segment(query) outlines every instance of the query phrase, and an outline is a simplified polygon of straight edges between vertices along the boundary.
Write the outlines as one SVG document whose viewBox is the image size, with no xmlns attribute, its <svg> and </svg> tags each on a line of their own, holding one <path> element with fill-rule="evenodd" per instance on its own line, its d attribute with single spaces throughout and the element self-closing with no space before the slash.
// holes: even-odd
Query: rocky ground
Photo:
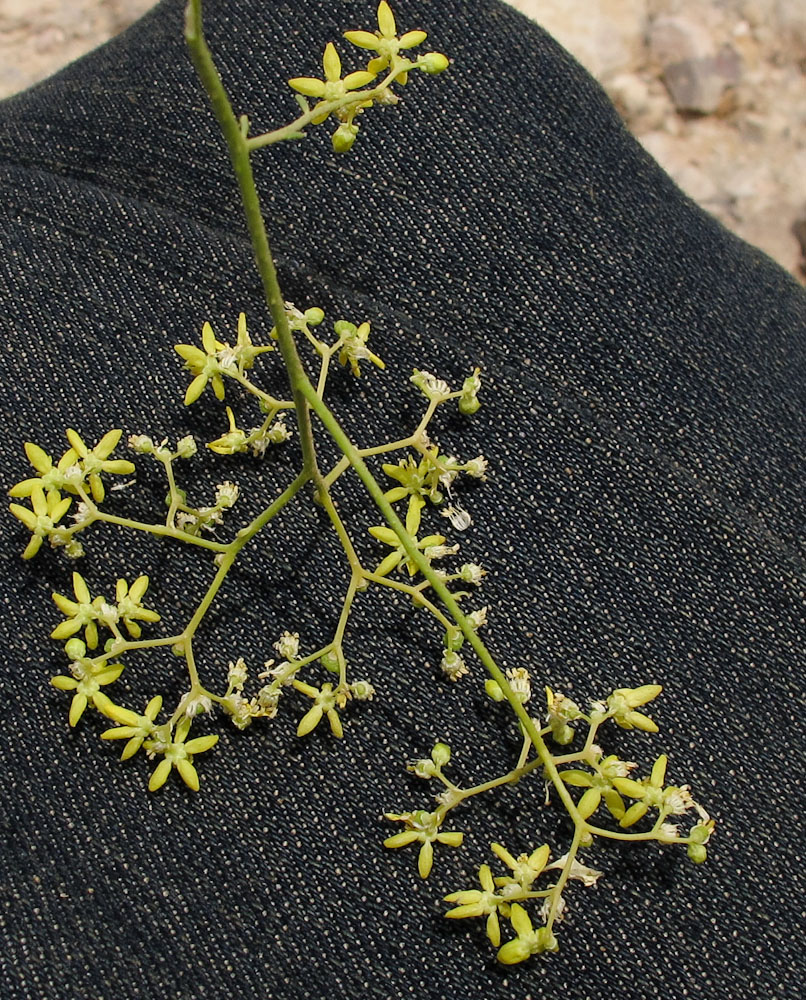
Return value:
<svg viewBox="0 0 806 1000">
<path fill-rule="evenodd" d="M 806 273 L 806 0 L 509 0 L 516 7 L 542 23 L 601 81 L 635 134 L 685 191 L 742 237 L 762 248 L 803 281 Z M 122 29 L 152 5 L 153 0 L 0 0 L 0 96 L 8 95 L 40 79 Z"/>
</svg>

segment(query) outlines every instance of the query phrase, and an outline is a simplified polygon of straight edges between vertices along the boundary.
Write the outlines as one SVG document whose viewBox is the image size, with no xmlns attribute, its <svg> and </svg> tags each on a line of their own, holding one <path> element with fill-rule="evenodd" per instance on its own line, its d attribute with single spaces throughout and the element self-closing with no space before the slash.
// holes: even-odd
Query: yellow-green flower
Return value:
<svg viewBox="0 0 806 1000">
<path fill-rule="evenodd" d="M 525 909 L 519 903 L 513 903 L 511 909 L 510 920 L 517 937 L 504 945 L 499 951 L 497 956 L 498 960 L 504 964 L 515 964 L 523 961 L 532 955 L 546 951 L 558 951 L 558 946 L 555 936 L 547 927 L 540 927 L 535 930 Z"/>
<path fill-rule="evenodd" d="M 66 451 L 55 465 L 49 455 L 39 446 L 31 442 L 26 442 L 24 447 L 27 457 L 39 476 L 23 480 L 14 485 L 8 493 L 13 498 L 30 497 L 36 485 L 45 491 L 62 490 L 76 492 L 74 485 L 69 482 L 65 474 L 78 460 L 78 454 L 71 448 Z"/>
<path fill-rule="evenodd" d="M 69 714 L 69 724 L 72 728 L 77 724 L 88 704 L 100 708 L 100 703 L 109 699 L 98 689 L 117 680 L 125 667 L 120 663 L 111 664 L 103 662 L 99 663 L 85 656 L 86 646 L 81 640 L 73 639 L 65 647 L 66 652 L 73 657 L 70 667 L 73 676 L 59 675 L 51 678 L 51 684 L 59 690 L 74 692 Z"/>
<path fill-rule="evenodd" d="M 297 729 L 297 735 L 301 737 L 313 731 L 324 716 L 327 718 L 332 734 L 338 738 L 343 738 L 343 729 L 340 717 L 337 710 L 339 703 L 344 701 L 334 689 L 332 683 L 324 683 L 320 689 L 300 681 L 294 680 L 292 683 L 295 688 L 314 700 L 314 704 L 301 720 Z"/>
<path fill-rule="evenodd" d="M 627 778 L 629 771 L 635 767 L 635 763 L 622 761 L 615 755 L 611 755 L 595 763 L 596 773 L 577 769 L 567 769 L 559 772 L 560 777 L 567 785 L 587 789 L 577 803 L 577 808 L 583 819 L 589 818 L 598 808 L 602 799 L 613 817 L 618 821 L 623 818 L 626 808 L 619 792 L 614 785 L 617 779 Z"/>
<path fill-rule="evenodd" d="M 138 620 L 152 623 L 160 620 L 160 615 L 156 612 L 142 606 L 142 601 L 149 584 L 149 578 L 145 575 L 141 575 L 129 586 L 124 578 L 118 579 L 116 585 L 116 599 L 118 613 L 128 632 L 135 640 L 141 636 L 141 630 Z"/>
<path fill-rule="evenodd" d="M 418 540 L 416 536 L 420 524 L 422 508 L 425 502 L 421 497 L 412 494 L 409 499 L 409 505 L 406 518 L 406 531 L 413 536 L 417 547 L 428 559 L 434 559 L 451 554 L 457 550 L 459 546 L 445 546 L 445 535 L 430 535 Z M 397 534 L 388 526 L 374 526 L 369 528 L 369 533 L 384 544 L 395 549 L 381 561 L 374 573 L 379 576 L 386 576 L 402 563 L 406 566 L 410 577 L 417 573 L 417 567 L 412 558 L 408 556 Z"/>
<path fill-rule="evenodd" d="M 46 495 L 39 481 L 34 480 L 30 491 L 31 509 L 15 503 L 9 505 L 10 512 L 16 517 L 33 533 L 21 557 L 27 560 L 33 557 L 39 550 L 44 539 L 50 535 L 55 527 L 68 510 L 72 502 L 70 498 L 62 498 L 58 490 L 50 489 Z"/>
<path fill-rule="evenodd" d="M 529 855 L 521 854 L 516 858 L 500 844 L 494 843 L 490 846 L 494 854 L 512 870 L 514 876 L 503 876 L 495 878 L 495 886 L 502 887 L 515 884 L 523 891 L 529 891 L 533 883 L 545 869 L 550 856 L 550 849 L 547 844 L 543 844 Z"/>
<path fill-rule="evenodd" d="M 662 692 L 662 685 L 649 684 L 632 689 L 624 688 L 615 690 L 607 699 L 607 707 L 610 715 L 621 728 L 628 729 L 636 728 L 648 732 L 658 732 L 658 726 L 653 720 L 644 714 L 635 710 L 657 697 Z"/>
<path fill-rule="evenodd" d="M 407 496 L 414 495 L 428 498 L 433 504 L 440 504 L 444 498 L 442 490 L 449 487 L 457 475 L 456 460 L 440 454 L 437 446 L 429 446 L 418 460 L 411 454 L 395 463 L 383 463 L 383 471 L 400 484 L 385 492 L 384 496 L 390 503 L 394 503 Z"/>
<path fill-rule="evenodd" d="M 422 43 L 427 37 L 426 32 L 419 30 L 410 31 L 398 38 L 395 19 L 392 11 L 386 0 L 382 0 L 377 9 L 378 31 L 374 33 L 360 30 L 344 32 L 344 38 L 360 48 L 377 52 L 377 56 L 370 61 L 367 67 L 370 73 L 377 74 L 389 67 L 395 69 L 405 61 L 398 54 L 400 50 L 410 49 Z M 406 84 L 407 73 L 403 73 L 397 79 L 402 84 Z"/>
<path fill-rule="evenodd" d="M 238 428 L 232 409 L 227 405 L 226 410 L 229 426 L 229 431 L 217 439 L 208 443 L 207 447 L 218 454 L 232 454 L 247 451 L 249 447 L 249 437 L 246 432 Z"/>
<path fill-rule="evenodd" d="M 96 622 L 101 613 L 101 608 L 105 603 L 103 597 L 92 598 L 88 587 L 82 576 L 77 572 L 73 572 L 72 578 L 75 600 L 71 600 L 63 595 L 53 592 L 52 597 L 58 608 L 67 618 L 51 632 L 51 637 L 58 640 L 67 639 L 75 635 L 83 628 L 87 645 L 91 650 L 98 646 L 98 631 Z"/>
<path fill-rule="evenodd" d="M 144 742 L 153 732 L 155 728 L 154 722 L 162 706 L 162 696 L 156 696 L 149 701 L 142 716 L 114 703 L 102 693 L 95 696 L 95 706 L 102 714 L 118 723 L 115 727 L 105 730 L 101 735 L 102 740 L 128 740 L 121 754 L 121 760 L 126 760 L 135 754 Z"/>
<path fill-rule="evenodd" d="M 667 759 L 666 755 L 660 755 L 655 761 L 649 778 L 639 781 L 628 778 L 614 778 L 614 785 L 621 793 L 637 800 L 625 813 L 619 824 L 624 828 L 631 826 L 639 820 L 651 809 L 656 809 L 665 814 L 681 815 L 695 806 L 688 786 L 664 786 Z"/>
<path fill-rule="evenodd" d="M 415 842 L 422 844 L 418 855 L 418 872 L 422 878 L 427 878 L 433 866 L 433 843 L 436 842 L 451 846 L 461 846 L 463 839 L 463 832 L 440 832 L 439 828 L 445 817 L 438 812 L 430 813 L 423 810 L 416 810 L 415 812 L 402 814 L 386 813 L 385 817 L 390 820 L 406 823 L 407 829 L 384 840 L 384 846 L 388 848 L 399 848 Z"/>
<path fill-rule="evenodd" d="M 445 916 L 452 919 L 457 919 L 487 915 L 486 930 L 488 938 L 494 947 L 499 947 L 501 938 L 499 918 L 499 913 L 505 917 L 510 916 L 510 904 L 502 897 L 495 894 L 495 886 L 489 865 L 484 864 L 479 867 L 479 880 L 481 884 L 481 890 L 471 890 L 454 892 L 444 897 L 445 901 L 460 904 L 446 912 Z"/>
<path fill-rule="evenodd" d="M 361 375 L 359 364 L 360 360 L 368 360 L 381 369 L 385 369 L 385 363 L 366 346 L 370 332 L 370 322 L 364 322 L 359 326 L 344 320 L 334 323 L 334 330 L 339 336 L 339 350 L 338 359 L 340 364 L 345 365 L 349 363 L 353 375 L 357 377 Z"/>
<path fill-rule="evenodd" d="M 151 754 L 162 754 L 163 758 L 152 773 L 148 787 L 150 791 L 156 791 L 165 784 L 172 768 L 176 769 L 187 787 L 194 791 L 199 790 L 199 777 L 192 762 L 194 755 L 210 750 L 218 741 L 218 735 L 214 734 L 196 738 L 186 742 L 191 725 L 191 719 L 185 717 L 178 723 L 171 739 L 170 726 L 159 727 L 152 732 L 152 738 L 145 740 L 144 747 Z"/>
<path fill-rule="evenodd" d="M 175 345 L 175 350 L 186 362 L 185 367 L 195 376 L 188 387 L 184 399 L 185 405 L 190 405 L 198 399 L 209 381 L 212 386 L 217 399 L 223 400 L 225 395 L 224 384 L 220 374 L 221 368 L 218 358 L 218 352 L 225 349 L 226 345 L 218 341 L 209 322 L 205 322 L 202 329 L 202 350 L 192 345 L 184 344 Z"/>
<path fill-rule="evenodd" d="M 324 80 L 308 77 L 294 78 L 288 81 L 290 86 L 299 93 L 309 97 L 320 99 L 320 104 L 337 101 L 350 91 L 362 88 L 371 82 L 375 76 L 374 72 L 362 71 L 351 73 L 341 80 L 341 60 L 333 44 L 328 42 L 324 52 L 323 59 Z M 323 122 L 330 114 L 330 110 L 318 113 L 311 121 L 315 124 Z"/>
<path fill-rule="evenodd" d="M 275 350 L 274 345 L 258 346 L 253 345 L 252 341 L 247 329 L 245 313 L 241 312 L 239 316 L 236 346 L 232 348 L 225 348 L 219 360 L 222 367 L 227 367 L 230 357 L 236 361 L 240 372 L 253 367 L 255 360 L 260 354 Z"/>
<path fill-rule="evenodd" d="M 100 473 L 104 472 L 117 475 L 131 475 L 135 470 L 135 466 L 128 460 L 111 460 L 110 456 L 120 440 L 122 429 L 113 429 L 105 434 L 94 448 L 90 449 L 75 430 L 67 429 L 66 435 L 73 451 L 76 453 L 82 473 L 88 480 L 92 496 L 97 504 L 104 500 L 105 492 Z"/>
</svg>

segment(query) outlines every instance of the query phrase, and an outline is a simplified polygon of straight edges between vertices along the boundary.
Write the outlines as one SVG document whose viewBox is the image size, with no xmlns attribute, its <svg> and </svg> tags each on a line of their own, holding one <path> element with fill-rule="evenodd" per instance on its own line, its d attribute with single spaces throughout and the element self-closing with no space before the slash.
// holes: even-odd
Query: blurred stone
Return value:
<svg viewBox="0 0 806 1000">
<path fill-rule="evenodd" d="M 589 0 L 508 0 L 511 4 L 536 20 L 579 60 L 594 76 L 603 81 L 622 72 L 631 70 L 641 62 L 644 44 L 646 17 L 646 0 L 605 0 L 601 2 Z"/>
<path fill-rule="evenodd" d="M 624 120 L 637 135 L 642 135 L 647 132 L 660 128 L 673 108 L 666 94 L 655 92 L 652 83 L 637 74 L 621 73 L 607 81 L 606 90 Z"/>
<path fill-rule="evenodd" d="M 738 76 L 734 78 L 726 77 L 722 70 L 720 57 L 707 56 L 702 58 L 690 59 L 664 66 L 663 78 L 674 104 L 679 111 L 692 113 L 707 114 L 716 112 L 722 103 L 725 92 L 728 87 L 738 82 Z"/>
<path fill-rule="evenodd" d="M 648 37 L 650 54 L 659 67 L 664 82 L 677 109 L 682 112 L 704 114 L 731 110 L 725 103 L 725 92 L 741 81 L 741 58 L 734 48 L 726 42 L 716 48 L 710 33 L 701 25 L 682 17 L 658 17 L 651 25 Z"/>
</svg>

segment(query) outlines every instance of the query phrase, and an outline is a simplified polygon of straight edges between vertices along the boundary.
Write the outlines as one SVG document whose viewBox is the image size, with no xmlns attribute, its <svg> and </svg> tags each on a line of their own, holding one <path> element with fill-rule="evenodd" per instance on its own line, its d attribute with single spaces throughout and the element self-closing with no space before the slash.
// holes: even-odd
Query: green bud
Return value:
<svg viewBox="0 0 806 1000">
<path fill-rule="evenodd" d="M 320 657 L 320 662 L 326 670 L 332 673 L 339 673 L 339 662 L 337 654 L 334 650 L 330 650 Z"/>
<path fill-rule="evenodd" d="M 504 700 L 504 693 L 496 681 L 492 679 L 485 680 L 485 692 L 491 699 L 497 702 Z"/>
<path fill-rule="evenodd" d="M 154 452 L 154 443 L 152 439 L 145 435 L 131 435 L 128 439 L 128 444 L 134 451 L 143 454 L 149 454 Z"/>
<path fill-rule="evenodd" d="M 465 637 L 461 630 L 456 626 L 451 626 L 446 632 L 444 638 L 444 648 L 457 653 L 463 646 Z"/>
<path fill-rule="evenodd" d="M 443 767 L 449 762 L 451 755 L 450 747 L 446 744 L 438 741 L 434 746 L 431 753 L 431 759 L 437 767 Z"/>
<path fill-rule="evenodd" d="M 698 864 L 703 863 L 707 857 L 707 849 L 704 845 L 695 843 L 690 843 L 687 848 L 687 854 L 691 861 Z"/>
<path fill-rule="evenodd" d="M 431 75 L 435 75 L 440 73 L 447 69 L 449 65 L 449 60 L 445 55 L 437 52 L 430 52 L 421 57 L 419 64 L 420 68 L 425 72 Z"/>
<path fill-rule="evenodd" d="M 193 457 L 197 452 L 197 446 L 195 440 L 192 435 L 188 435 L 177 441 L 177 452 L 179 457 L 187 459 Z"/>
<path fill-rule="evenodd" d="M 692 828 L 689 835 L 691 840 L 694 844 L 701 845 L 707 842 L 710 837 L 711 831 L 705 825 L 699 824 Z"/>
<path fill-rule="evenodd" d="M 358 131 L 358 126 L 353 124 L 343 122 L 332 136 L 332 147 L 335 153 L 344 153 L 350 150 L 355 141 Z"/>
<path fill-rule="evenodd" d="M 312 307 L 305 311 L 304 316 L 306 323 L 311 326 L 319 325 L 324 320 L 324 314 L 323 310 L 317 307 Z"/>
<path fill-rule="evenodd" d="M 186 504 L 187 502 L 187 494 L 185 490 L 181 489 L 176 489 L 176 494 L 178 498 L 181 503 Z M 170 507 L 173 501 L 172 495 L 169 491 L 165 498 L 165 506 Z"/>
<path fill-rule="evenodd" d="M 74 637 L 69 640 L 65 645 L 64 649 L 66 654 L 71 661 L 83 658 L 86 654 L 86 644 L 81 640 Z"/>
<path fill-rule="evenodd" d="M 475 397 L 460 397 L 459 404 L 459 409 L 462 414 L 470 416 L 476 413 L 479 409 L 481 405 L 480 401 Z"/>
</svg>

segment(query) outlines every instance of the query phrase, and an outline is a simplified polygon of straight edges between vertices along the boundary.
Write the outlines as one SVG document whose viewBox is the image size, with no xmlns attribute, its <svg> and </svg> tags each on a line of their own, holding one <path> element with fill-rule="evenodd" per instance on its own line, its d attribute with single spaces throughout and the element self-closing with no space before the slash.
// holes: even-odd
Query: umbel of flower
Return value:
<svg viewBox="0 0 806 1000">
<path fill-rule="evenodd" d="M 353 44 L 363 49 L 374 51 L 378 54 L 368 64 L 367 68 L 371 74 L 377 74 L 389 68 L 393 71 L 405 61 L 399 55 L 400 50 L 407 50 L 421 44 L 427 37 L 426 32 L 419 30 L 408 31 L 398 38 L 395 19 L 389 4 L 382 0 L 377 9 L 378 31 L 374 33 L 358 30 L 345 32 L 344 37 Z M 404 85 L 407 80 L 407 73 L 402 73 L 396 80 Z M 445 63 L 443 68 L 447 68 L 448 62 L 444 55 Z M 440 70 L 428 69 L 427 72 L 439 72 Z M 437 56 L 439 53 L 430 53 L 429 56 Z"/>
<path fill-rule="evenodd" d="M 323 60 L 324 80 L 310 77 L 300 77 L 289 80 L 289 85 L 296 91 L 305 96 L 320 99 L 320 105 L 336 102 L 350 92 L 364 87 L 374 80 L 375 74 L 366 70 L 349 74 L 342 80 L 341 75 L 341 61 L 333 43 L 328 43 L 324 51 Z M 327 108 L 315 114 L 312 120 L 313 124 L 324 122 L 334 108 Z"/>
<path fill-rule="evenodd" d="M 122 663 L 110 664 L 103 660 L 99 662 L 86 656 L 86 644 L 79 639 L 73 638 L 66 643 L 65 651 L 71 659 L 70 668 L 73 676 L 59 675 L 51 678 L 51 684 L 59 690 L 74 692 L 69 713 L 69 726 L 75 727 L 89 704 L 97 708 L 104 699 L 108 701 L 100 691 L 100 687 L 110 684 L 117 680 L 124 668 Z"/>
<path fill-rule="evenodd" d="M 10 495 L 15 498 L 32 496 L 36 486 L 47 492 L 58 490 L 77 493 L 87 479 L 91 494 L 97 504 L 104 499 L 105 492 L 100 473 L 129 475 L 134 472 L 134 464 L 125 460 L 111 460 L 110 456 L 120 440 L 122 429 L 113 429 L 106 433 L 94 448 L 90 449 L 75 430 L 67 429 L 66 435 L 71 446 L 60 459 L 57 465 L 53 464 L 51 457 L 40 447 L 30 442 L 25 445 L 26 456 L 40 476 L 20 481 L 10 491 Z"/>
<path fill-rule="evenodd" d="M 404 822 L 407 829 L 384 840 L 384 846 L 388 848 L 399 848 L 418 841 L 421 845 L 418 857 L 418 870 L 421 878 L 427 878 L 433 866 L 433 843 L 436 842 L 451 846 L 461 846 L 463 839 L 463 832 L 440 832 L 439 827 L 443 819 L 438 812 L 430 813 L 423 810 L 416 810 L 415 812 L 402 814 L 386 813 L 385 817 L 390 820 Z"/>
<path fill-rule="evenodd" d="M 155 729 L 155 721 L 162 706 L 162 696 L 156 696 L 150 700 L 142 716 L 114 703 L 102 693 L 95 696 L 94 705 L 101 713 L 118 724 L 114 727 L 106 730 L 101 735 L 102 740 L 128 740 L 119 758 L 124 761 L 134 755 Z"/>
<path fill-rule="evenodd" d="M 219 738 L 217 734 L 212 734 L 187 741 L 192 720 L 185 717 L 177 725 L 172 738 L 162 738 L 162 730 L 168 730 L 167 726 L 153 730 L 152 738 L 145 740 L 144 747 L 151 754 L 161 754 L 165 757 L 157 766 L 150 778 L 148 787 L 150 791 L 156 791 L 165 784 L 172 768 L 176 769 L 187 787 L 194 791 L 199 790 L 199 778 L 196 770 L 192 763 L 194 755 L 207 751 L 217 743 Z"/>
<path fill-rule="evenodd" d="M 190 405 L 198 399 L 209 381 L 212 386 L 217 399 L 223 400 L 225 395 L 224 383 L 220 373 L 221 369 L 218 359 L 218 352 L 226 348 L 225 344 L 217 340 L 209 322 L 205 322 L 202 329 L 202 350 L 192 345 L 184 344 L 175 345 L 175 350 L 186 362 L 185 366 L 194 376 L 186 392 L 184 399 L 185 405 Z"/>
<path fill-rule="evenodd" d="M 30 559 L 38 552 L 44 539 L 52 534 L 54 528 L 67 512 L 72 502 L 70 498 L 62 498 L 58 490 L 50 489 L 46 495 L 40 483 L 35 480 L 30 493 L 31 509 L 15 503 L 10 503 L 9 510 L 33 533 L 22 555 L 23 559 Z"/>
</svg>

